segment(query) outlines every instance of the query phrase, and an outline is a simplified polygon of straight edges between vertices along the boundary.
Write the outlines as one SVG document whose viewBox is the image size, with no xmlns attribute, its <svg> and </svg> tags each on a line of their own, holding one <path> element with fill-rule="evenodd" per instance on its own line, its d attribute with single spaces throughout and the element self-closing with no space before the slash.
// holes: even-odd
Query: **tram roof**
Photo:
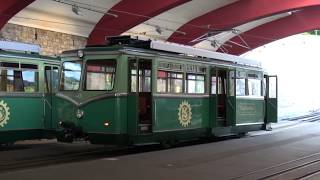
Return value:
<svg viewBox="0 0 320 180">
<path fill-rule="evenodd" d="M 56 62 L 60 61 L 60 58 L 56 57 L 40 55 L 36 53 L 30 53 L 18 51 L 14 51 L 4 50 L 0 49 L 0 57 L 9 57 L 13 58 L 30 59 L 39 60 L 43 60 L 58 61 Z"/>
<path fill-rule="evenodd" d="M 224 61 L 229 63 L 242 65 L 261 68 L 261 63 L 255 60 L 247 59 L 237 56 L 216 52 L 211 51 L 202 49 L 195 48 L 191 46 L 182 45 L 174 43 L 163 42 L 159 41 L 152 41 L 150 40 L 146 41 L 132 38 L 128 36 L 123 36 L 119 37 L 113 37 L 109 39 L 109 44 L 105 46 L 90 46 L 84 49 L 79 50 L 86 52 L 103 51 L 115 51 L 124 50 L 137 52 L 142 53 L 146 53 L 162 55 L 166 55 L 175 56 L 181 58 L 195 59 L 200 60 L 198 59 L 207 60 L 204 62 L 213 61 Z M 62 54 L 62 57 L 68 56 L 68 54 L 72 54 L 77 53 L 77 50 L 73 50 L 71 51 L 67 51 Z"/>
</svg>

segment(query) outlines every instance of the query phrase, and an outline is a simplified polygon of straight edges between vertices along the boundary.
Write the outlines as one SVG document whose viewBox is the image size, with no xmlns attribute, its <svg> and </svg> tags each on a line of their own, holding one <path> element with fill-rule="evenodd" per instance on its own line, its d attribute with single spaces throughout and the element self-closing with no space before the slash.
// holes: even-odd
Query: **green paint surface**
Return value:
<svg viewBox="0 0 320 180">
<path fill-rule="evenodd" d="M 264 121 L 264 114 L 265 104 L 263 98 L 262 100 L 242 99 L 237 99 L 236 106 L 237 104 L 236 117 L 236 124 L 255 123 L 263 123 Z"/>
<path fill-rule="evenodd" d="M 158 97 L 154 98 L 154 102 L 153 106 L 154 110 L 154 131 L 180 130 L 186 129 L 199 128 L 204 128 L 209 126 L 209 102 L 208 98 L 202 98 L 204 99 L 196 98 L 162 98 Z M 190 124 L 184 127 L 179 120 L 179 108 L 183 101 L 186 101 L 191 107 L 191 113 L 192 113 L 191 117 Z"/>
<path fill-rule="evenodd" d="M 44 128 L 43 107 L 43 102 L 41 98 L 42 97 L 2 97 L 1 96 L 0 101 L 2 101 L 6 104 L 9 109 L 10 114 L 6 125 L 5 123 L 3 127 L 0 127 L 0 131 L 9 130 L 17 130 L 38 129 L 42 129 Z"/>
</svg>

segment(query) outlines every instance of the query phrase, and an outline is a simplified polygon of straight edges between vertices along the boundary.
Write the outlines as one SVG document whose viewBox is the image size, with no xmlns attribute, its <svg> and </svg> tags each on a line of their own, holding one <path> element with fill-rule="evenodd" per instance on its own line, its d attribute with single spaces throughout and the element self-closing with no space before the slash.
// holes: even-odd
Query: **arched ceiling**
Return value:
<svg viewBox="0 0 320 180">
<path fill-rule="evenodd" d="M 16 14 L 32 3 L 35 0 L 2 0 L 0 3 L 0 27 L 2 27 Z"/>
<path fill-rule="evenodd" d="M 196 43 L 194 40 L 202 36 L 211 31 L 215 34 L 215 30 L 227 30 L 254 20 L 260 19 L 264 17 L 270 16 L 284 12 L 288 12 L 307 7 L 312 6 L 320 5 L 320 1 L 318 0 L 256 0 L 241 0 L 234 3 L 228 5 L 216 10 L 211 11 L 190 21 L 179 28 L 178 30 L 187 33 L 183 36 L 180 34 L 175 33 L 170 36 L 168 41 L 184 44 L 192 45 Z"/>
<path fill-rule="evenodd" d="M 316 13 L 318 7 L 320 7 L 320 0 L 207 0 L 92 0 L 2 0 L 0 3 L 0 24 L 2 28 L 7 22 L 15 24 L 61 32 L 80 36 L 87 37 L 89 44 L 101 44 L 105 42 L 105 37 L 118 35 L 129 34 L 146 38 L 157 39 L 191 45 L 201 48 L 209 49 L 214 51 L 218 50 L 232 54 L 240 54 L 254 48 L 274 40 L 306 30 L 315 29 L 310 23 L 316 24 L 316 20 L 320 18 L 319 16 L 311 17 L 301 15 L 303 14 Z M 302 23 L 301 17 L 311 21 L 308 23 Z M 299 23 L 297 27 L 292 24 Z"/>
<path fill-rule="evenodd" d="M 243 33 L 242 36 L 251 49 L 253 49 L 276 40 L 296 34 L 314 30 L 320 29 L 320 5 L 315 7 L 311 7 L 300 11 L 293 12 L 292 15 L 267 23 L 252 29 L 248 31 Z M 244 53 L 250 50 L 250 49 L 240 46 L 226 46 L 225 48 L 228 52 L 232 54 L 239 55 Z M 239 39 L 239 37 L 235 37 L 230 40 L 239 44 L 243 44 L 242 40 Z M 217 51 L 223 51 L 221 48 Z"/>
<path fill-rule="evenodd" d="M 180 5 L 191 0 L 187 0 L 139 0 L 135 1 L 131 0 L 123 0 L 111 8 L 108 12 L 109 14 L 104 15 L 100 20 L 95 26 L 95 27 L 89 36 L 88 44 L 101 44 L 105 43 L 105 38 L 100 38 L 102 37 L 119 35 L 127 31 L 138 24 L 142 23 L 155 16 L 163 12 Z M 110 14 L 114 14 L 116 16 L 111 16 Z"/>
</svg>

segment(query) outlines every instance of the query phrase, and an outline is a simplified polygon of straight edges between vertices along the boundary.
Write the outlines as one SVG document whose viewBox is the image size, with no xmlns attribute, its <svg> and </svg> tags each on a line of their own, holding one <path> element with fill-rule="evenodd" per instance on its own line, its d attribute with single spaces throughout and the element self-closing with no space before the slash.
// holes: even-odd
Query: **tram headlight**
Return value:
<svg viewBox="0 0 320 180">
<path fill-rule="evenodd" d="M 76 117 L 79 119 L 83 117 L 84 115 L 84 111 L 80 109 L 77 109 L 76 113 Z"/>
<path fill-rule="evenodd" d="M 84 52 L 82 50 L 78 50 L 77 54 L 79 58 L 82 58 L 84 56 Z"/>
<path fill-rule="evenodd" d="M 109 125 L 109 122 L 106 121 L 104 124 L 104 125 L 106 128 L 109 127 L 110 123 Z"/>
</svg>

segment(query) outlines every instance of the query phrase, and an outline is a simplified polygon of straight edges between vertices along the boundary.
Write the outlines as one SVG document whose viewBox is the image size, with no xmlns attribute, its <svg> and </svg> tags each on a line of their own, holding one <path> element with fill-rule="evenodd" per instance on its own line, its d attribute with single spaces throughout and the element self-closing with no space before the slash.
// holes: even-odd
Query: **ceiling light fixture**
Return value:
<svg viewBox="0 0 320 180">
<path fill-rule="evenodd" d="M 119 16 L 116 14 L 105 12 L 104 11 L 93 8 L 92 7 L 92 6 L 88 4 L 80 3 L 74 1 L 68 0 L 53 0 L 51 1 L 57 2 L 59 3 L 68 5 L 72 7 L 72 12 L 78 15 L 80 15 L 80 10 L 83 9 L 93 12 L 94 12 L 107 15 L 112 16 L 116 18 Z"/>
<path fill-rule="evenodd" d="M 72 12 L 76 14 L 76 15 L 80 15 L 79 10 L 79 6 L 75 4 L 73 5 L 72 6 Z"/>
<path fill-rule="evenodd" d="M 176 33 L 183 35 L 186 35 L 186 32 L 176 30 L 165 27 L 161 27 L 161 26 L 148 23 L 143 23 L 143 24 L 154 27 L 156 32 L 159 34 L 162 34 L 164 30 L 167 31 L 173 32 Z"/>
<path fill-rule="evenodd" d="M 160 26 L 155 26 L 155 31 L 159 34 L 161 35 L 162 34 L 162 30 Z"/>
</svg>

